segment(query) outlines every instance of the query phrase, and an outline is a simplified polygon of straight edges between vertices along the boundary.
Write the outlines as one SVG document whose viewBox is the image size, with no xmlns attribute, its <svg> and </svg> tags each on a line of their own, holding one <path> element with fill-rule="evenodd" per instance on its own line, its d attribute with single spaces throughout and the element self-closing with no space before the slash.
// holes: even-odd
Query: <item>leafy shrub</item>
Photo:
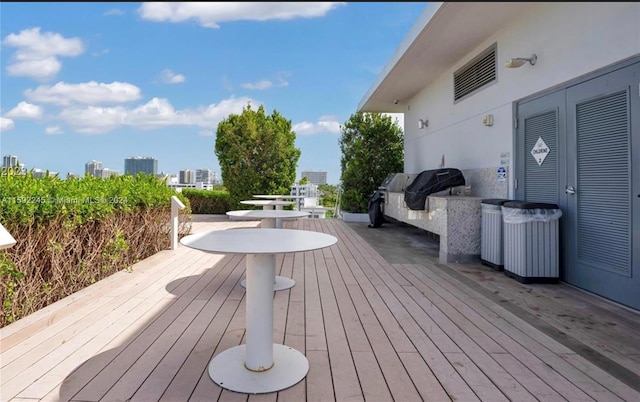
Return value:
<svg viewBox="0 0 640 402">
<path fill-rule="evenodd" d="M 5 169 L 0 177 L 0 221 L 17 241 L 13 247 L 0 251 L 0 328 L 123 269 L 130 269 L 133 264 L 162 250 L 170 248 L 170 210 L 171 196 L 175 195 L 188 207 L 180 212 L 179 237 L 190 232 L 189 200 L 151 175 L 122 176 L 103 179 L 89 176 L 79 179 L 62 180 L 55 177 L 34 178 L 32 174 L 18 175 Z"/>
<path fill-rule="evenodd" d="M 188 199 L 191 207 L 192 213 L 197 214 L 224 214 L 231 209 L 229 198 L 229 193 L 225 190 L 209 190 L 187 189 L 183 189 L 181 194 Z"/>
<path fill-rule="evenodd" d="M 175 195 L 188 207 L 188 200 L 183 196 L 152 175 L 145 174 L 114 176 L 105 179 L 91 176 L 81 178 L 62 180 L 55 176 L 36 178 L 30 173 L 21 176 L 5 169 L 0 177 L 0 221 L 15 225 L 49 221 L 61 216 L 65 217 L 77 225 L 85 222 L 103 218 L 115 212 L 131 212 L 136 210 L 153 208 L 170 205 L 171 196 Z"/>
<path fill-rule="evenodd" d="M 341 178 L 343 191 L 340 208 L 347 212 L 359 213 L 368 211 L 368 200 L 370 196 L 382 183 L 389 173 L 403 172 L 404 156 L 404 135 L 402 129 L 390 116 L 379 113 L 363 113 L 359 112 L 351 115 L 349 119 L 341 128 L 342 134 L 339 141 L 341 152 Z"/>
</svg>

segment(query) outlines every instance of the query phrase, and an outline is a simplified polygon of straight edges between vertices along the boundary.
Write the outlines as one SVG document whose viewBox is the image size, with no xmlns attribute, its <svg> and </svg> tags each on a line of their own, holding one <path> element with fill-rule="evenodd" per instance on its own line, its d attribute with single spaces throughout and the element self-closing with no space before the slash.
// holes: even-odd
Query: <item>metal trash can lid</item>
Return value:
<svg viewBox="0 0 640 402">
<path fill-rule="evenodd" d="M 484 199 L 480 202 L 483 204 L 494 205 L 502 206 L 503 204 L 513 200 L 505 199 Z"/>
<path fill-rule="evenodd" d="M 521 209 L 560 209 L 557 204 L 547 203 L 532 202 L 520 201 L 509 201 L 501 205 L 506 208 Z"/>
</svg>

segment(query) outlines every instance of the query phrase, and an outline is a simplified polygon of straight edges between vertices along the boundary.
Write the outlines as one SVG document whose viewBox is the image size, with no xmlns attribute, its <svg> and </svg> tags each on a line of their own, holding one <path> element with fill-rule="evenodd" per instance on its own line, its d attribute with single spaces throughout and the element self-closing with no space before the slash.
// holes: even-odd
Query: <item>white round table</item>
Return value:
<svg viewBox="0 0 640 402">
<path fill-rule="evenodd" d="M 235 210 L 226 212 L 226 214 L 237 218 L 252 219 L 261 219 L 261 228 L 282 228 L 277 226 L 277 219 L 292 219 L 306 217 L 310 215 L 310 213 L 305 211 L 274 210 L 274 209 L 264 210 Z"/>
<path fill-rule="evenodd" d="M 302 195 L 254 195 L 255 199 L 256 198 L 268 199 L 275 200 L 299 199 L 304 198 L 306 197 Z"/>
<path fill-rule="evenodd" d="M 274 200 L 279 201 L 288 200 L 292 200 L 303 199 L 307 197 L 303 195 L 276 195 L 270 194 L 272 195 L 254 195 L 254 198 L 258 198 Z M 293 209 L 300 209 L 297 207 L 298 203 L 294 201 L 293 204 L 296 205 Z"/>
<path fill-rule="evenodd" d="M 262 205 L 264 210 L 283 210 L 283 206 L 288 205 L 295 205 L 296 203 L 291 201 L 275 200 L 245 200 L 243 201 L 239 201 L 243 204 L 254 205 Z M 282 221 L 279 217 L 276 220 L 276 227 L 282 228 Z"/>
<path fill-rule="evenodd" d="M 274 209 L 278 210 L 282 210 L 284 205 L 293 205 L 296 203 L 292 201 L 276 200 L 244 200 L 239 203 L 250 205 L 262 205 L 264 210 Z"/>
<path fill-rule="evenodd" d="M 229 253 L 246 254 L 247 276 L 246 309 L 246 343 L 226 350 L 215 356 L 209 363 L 208 372 L 212 380 L 221 387 L 236 392 L 254 394 L 275 392 L 294 386 L 307 375 L 309 368 L 308 360 L 303 353 L 285 345 L 273 343 L 273 279 L 275 272 L 275 254 L 307 251 L 328 247 L 338 242 L 336 237 L 318 232 L 302 230 L 265 228 L 266 229 L 249 228 L 243 229 L 206 232 L 185 236 L 179 242 L 185 246 L 209 252 L 225 254 Z"/>
<path fill-rule="evenodd" d="M 311 213 L 304 211 L 272 210 L 236 210 L 226 212 L 227 215 L 240 218 L 253 219 L 261 219 L 261 228 L 278 228 L 276 221 L 277 218 L 296 218 L 307 217 Z M 295 282 L 293 279 L 281 276 L 275 276 L 274 285 L 274 291 L 285 290 L 294 286 Z M 241 286 L 246 288 L 246 279 L 243 279 L 240 283 Z"/>
</svg>

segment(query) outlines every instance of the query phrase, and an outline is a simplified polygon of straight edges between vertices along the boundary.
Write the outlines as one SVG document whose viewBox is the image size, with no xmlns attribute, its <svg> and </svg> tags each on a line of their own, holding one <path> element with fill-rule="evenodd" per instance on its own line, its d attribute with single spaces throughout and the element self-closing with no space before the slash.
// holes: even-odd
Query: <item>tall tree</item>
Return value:
<svg viewBox="0 0 640 402">
<path fill-rule="evenodd" d="M 291 122 L 274 110 L 271 115 L 266 115 L 262 105 L 254 111 L 249 103 L 240 115 L 232 114 L 218 124 L 216 135 L 215 150 L 221 169 L 222 180 L 229 193 L 230 205 L 234 207 L 242 205 L 238 201 L 250 199 L 256 194 L 289 194 L 291 185 L 295 182 L 297 165 L 301 152 L 295 146 L 296 135 L 292 128 Z"/>
<path fill-rule="evenodd" d="M 341 136 L 339 141 L 341 152 L 341 168 L 342 194 L 340 202 L 341 210 L 357 213 L 368 211 L 368 198 L 382 183 L 388 174 L 402 172 L 404 168 L 404 132 L 390 116 L 377 113 L 364 113 L 358 112 L 351 115 L 349 119 L 341 128 Z"/>
</svg>

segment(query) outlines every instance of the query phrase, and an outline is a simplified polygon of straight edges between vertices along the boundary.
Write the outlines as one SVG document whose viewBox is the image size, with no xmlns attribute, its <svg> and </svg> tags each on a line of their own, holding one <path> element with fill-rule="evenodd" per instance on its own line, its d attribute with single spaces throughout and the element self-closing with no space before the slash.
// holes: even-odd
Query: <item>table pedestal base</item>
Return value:
<svg viewBox="0 0 640 402">
<path fill-rule="evenodd" d="M 247 369 L 244 364 L 246 349 L 244 344 L 226 350 L 220 353 L 211 360 L 208 367 L 208 372 L 211 379 L 222 388 L 241 393 L 255 394 L 275 392 L 288 388 L 298 383 L 307 375 L 309 367 L 307 358 L 300 352 L 288 346 L 280 344 L 273 344 L 273 365 L 269 370 L 258 372 Z"/>
<path fill-rule="evenodd" d="M 275 291 L 285 290 L 291 288 L 295 285 L 295 281 L 293 279 L 285 277 L 280 276 L 276 276 L 273 288 L 274 292 Z M 240 287 L 246 288 L 246 279 L 242 279 L 240 283 Z"/>
</svg>

